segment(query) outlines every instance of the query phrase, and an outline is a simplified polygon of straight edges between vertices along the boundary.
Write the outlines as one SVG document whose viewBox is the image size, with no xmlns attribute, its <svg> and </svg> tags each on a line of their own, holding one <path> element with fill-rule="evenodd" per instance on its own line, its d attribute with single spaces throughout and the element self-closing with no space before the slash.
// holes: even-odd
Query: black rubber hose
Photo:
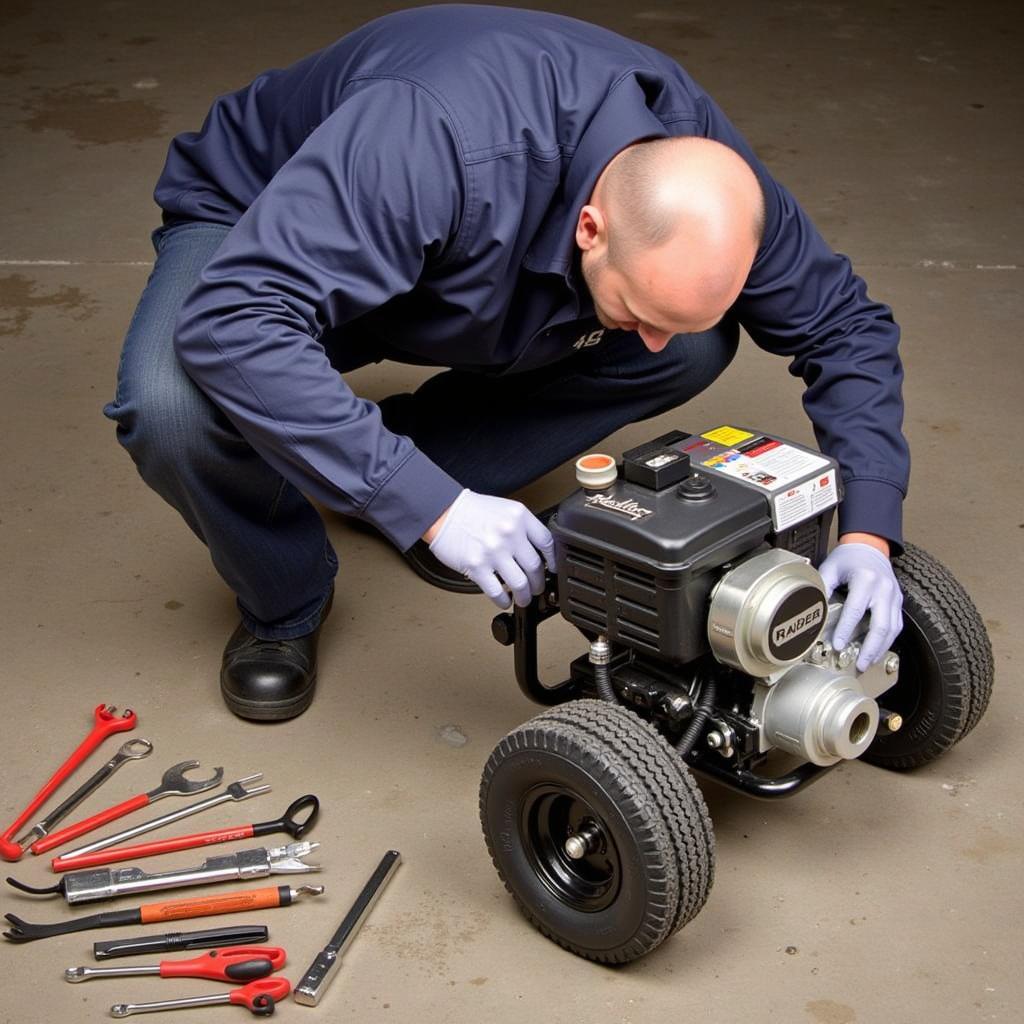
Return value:
<svg viewBox="0 0 1024 1024">
<path fill-rule="evenodd" d="M 600 698 L 605 701 L 613 703 L 617 703 L 617 698 L 611 680 L 609 667 L 606 662 L 605 664 L 594 664 L 594 675 L 597 691 Z"/>
<path fill-rule="evenodd" d="M 676 745 L 677 752 L 684 757 L 689 753 L 699 738 L 715 705 L 716 691 L 714 680 L 709 678 L 702 682 L 701 687 L 700 699 L 695 709 L 693 717 Z"/>
</svg>

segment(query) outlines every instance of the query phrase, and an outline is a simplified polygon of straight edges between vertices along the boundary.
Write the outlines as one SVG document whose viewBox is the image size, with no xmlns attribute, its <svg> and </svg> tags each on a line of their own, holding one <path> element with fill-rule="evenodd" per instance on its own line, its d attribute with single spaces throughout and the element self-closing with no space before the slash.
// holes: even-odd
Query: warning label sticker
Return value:
<svg viewBox="0 0 1024 1024">
<path fill-rule="evenodd" d="M 728 448 L 716 442 L 710 449 L 691 453 L 706 469 L 740 480 L 765 492 L 770 501 L 774 529 L 782 530 L 799 523 L 838 503 L 839 498 L 835 469 L 827 459 L 818 454 L 766 436 L 746 433 L 743 443 L 733 442 Z"/>
<path fill-rule="evenodd" d="M 829 464 L 827 460 L 819 456 L 772 439 L 759 438 L 756 445 L 730 449 L 719 453 L 703 461 L 702 465 L 742 479 L 770 491 L 775 491 L 804 479 L 809 474 L 826 468 Z"/>
<path fill-rule="evenodd" d="M 834 470 L 830 469 L 827 474 L 804 482 L 777 494 L 773 500 L 773 522 L 777 530 L 782 530 L 798 523 L 837 503 L 838 499 Z"/>
<path fill-rule="evenodd" d="M 733 446 L 754 436 L 749 432 L 745 431 L 729 426 L 721 426 L 710 431 L 704 432 L 701 436 L 707 439 L 726 446 Z"/>
</svg>

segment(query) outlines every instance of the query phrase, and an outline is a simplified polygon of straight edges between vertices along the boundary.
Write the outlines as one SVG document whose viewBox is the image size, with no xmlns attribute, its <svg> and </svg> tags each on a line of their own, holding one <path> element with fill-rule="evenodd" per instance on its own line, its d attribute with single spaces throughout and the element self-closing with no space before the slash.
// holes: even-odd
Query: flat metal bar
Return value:
<svg viewBox="0 0 1024 1024">
<path fill-rule="evenodd" d="M 312 1006 L 318 1005 L 338 968 L 342 957 L 377 901 L 384 888 L 397 869 L 401 861 L 401 856 L 398 850 L 390 850 L 384 856 L 328 943 L 316 957 L 294 990 L 294 1000 L 301 1005 Z"/>
</svg>

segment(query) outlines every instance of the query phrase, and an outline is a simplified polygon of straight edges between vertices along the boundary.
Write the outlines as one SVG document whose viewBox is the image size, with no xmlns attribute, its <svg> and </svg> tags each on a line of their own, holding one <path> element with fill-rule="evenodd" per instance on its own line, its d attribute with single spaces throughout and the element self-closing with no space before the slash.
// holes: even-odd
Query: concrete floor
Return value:
<svg viewBox="0 0 1024 1024">
<path fill-rule="evenodd" d="M 996 0 L 959 4 L 748 2 L 549 5 L 662 46 L 713 93 L 838 249 L 851 255 L 875 296 L 892 304 L 905 331 L 907 431 L 915 457 L 906 533 L 948 563 L 973 595 L 993 637 L 998 683 L 986 720 L 942 762 L 904 777 L 850 763 L 792 802 L 766 806 L 706 786 L 718 840 L 718 883 L 697 921 L 645 960 L 620 970 L 594 966 L 556 948 L 521 920 L 484 853 L 476 812 L 478 773 L 498 737 L 536 712 L 516 690 L 508 652 L 490 640 L 488 603 L 433 591 L 410 575 L 389 549 L 331 517 L 330 531 L 343 559 L 343 581 L 323 643 L 320 693 L 311 712 L 291 723 L 262 728 L 232 718 L 216 691 L 220 649 L 236 619 L 231 598 L 176 515 L 140 483 L 99 409 L 111 395 L 120 342 L 150 264 L 151 189 L 172 134 L 198 127 L 213 94 L 240 86 L 262 68 L 288 62 L 397 3 L 213 2 L 202 12 L 154 3 L 39 4 L 8 0 L 0 8 L 0 188 L 4 197 L 0 257 L 2 593 L 5 780 L 0 817 L 8 822 L 87 728 L 97 702 L 134 707 L 157 749 L 149 761 L 125 767 L 83 811 L 152 787 L 166 766 L 189 757 L 224 767 L 230 779 L 263 770 L 273 794 L 193 821 L 196 830 L 272 817 L 306 790 L 323 798 L 321 900 L 223 922 L 264 921 L 290 953 L 292 981 L 326 939 L 386 847 L 398 847 L 406 858 L 318 1012 L 333 1019 L 436 1022 L 762 1020 L 801 1024 L 1021 1021 L 1022 793 L 1012 730 L 1021 722 L 1022 492 L 1022 122 L 1021 13 Z M 1 947 L 4 1021 L 97 1021 L 112 1002 L 212 992 L 215 982 L 129 979 L 71 987 L 60 979 L 64 966 L 90 962 L 91 942 L 125 929 Z M 664 429 L 742 420 L 802 440 L 811 436 L 784 364 L 748 346 L 722 380 L 689 409 L 615 436 L 604 447 L 615 453 Z M 410 385 L 421 371 L 394 366 L 353 374 L 353 386 L 371 399 Z M 581 650 L 570 630 L 553 625 L 544 636 L 543 667 L 552 676 Z M 2 908 L 35 920 L 56 920 L 63 907 L 8 894 Z M 566 466 L 524 494 L 538 508 L 573 486 Z M 15 866 L 16 877 L 41 886 L 50 877 L 39 860 Z M 197 862 L 195 852 L 148 862 L 163 868 Z M 288 1002 L 279 1012 L 294 1021 L 311 1013 Z M 229 1019 L 220 1008 L 187 1019 Z"/>
</svg>

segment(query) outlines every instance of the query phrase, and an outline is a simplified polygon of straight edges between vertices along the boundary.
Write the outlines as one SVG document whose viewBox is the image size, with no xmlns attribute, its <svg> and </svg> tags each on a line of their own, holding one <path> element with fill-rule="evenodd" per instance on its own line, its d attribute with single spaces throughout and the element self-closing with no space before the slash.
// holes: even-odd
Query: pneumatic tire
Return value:
<svg viewBox="0 0 1024 1024">
<path fill-rule="evenodd" d="M 647 954 L 696 915 L 708 898 L 714 875 L 714 837 L 706 806 L 689 770 L 654 729 L 625 708 L 595 700 L 580 700 L 555 707 L 518 728 L 498 743 L 484 770 L 480 794 L 480 814 L 486 842 L 497 871 L 526 917 L 546 936 L 580 956 L 600 962 L 625 963 Z M 567 852 L 566 841 L 571 836 L 586 838 L 586 852 L 574 858 Z"/>
<path fill-rule="evenodd" d="M 986 710 L 992 690 L 994 666 L 990 642 L 983 621 L 966 591 L 945 566 L 922 549 L 908 543 L 903 554 L 893 559 L 894 572 L 904 594 L 903 627 L 892 648 L 900 657 L 898 683 L 878 698 L 883 708 L 900 713 L 904 721 L 898 732 L 879 733 L 861 759 L 887 769 L 904 770 L 922 766 L 944 754 L 972 730 Z"/>
</svg>

